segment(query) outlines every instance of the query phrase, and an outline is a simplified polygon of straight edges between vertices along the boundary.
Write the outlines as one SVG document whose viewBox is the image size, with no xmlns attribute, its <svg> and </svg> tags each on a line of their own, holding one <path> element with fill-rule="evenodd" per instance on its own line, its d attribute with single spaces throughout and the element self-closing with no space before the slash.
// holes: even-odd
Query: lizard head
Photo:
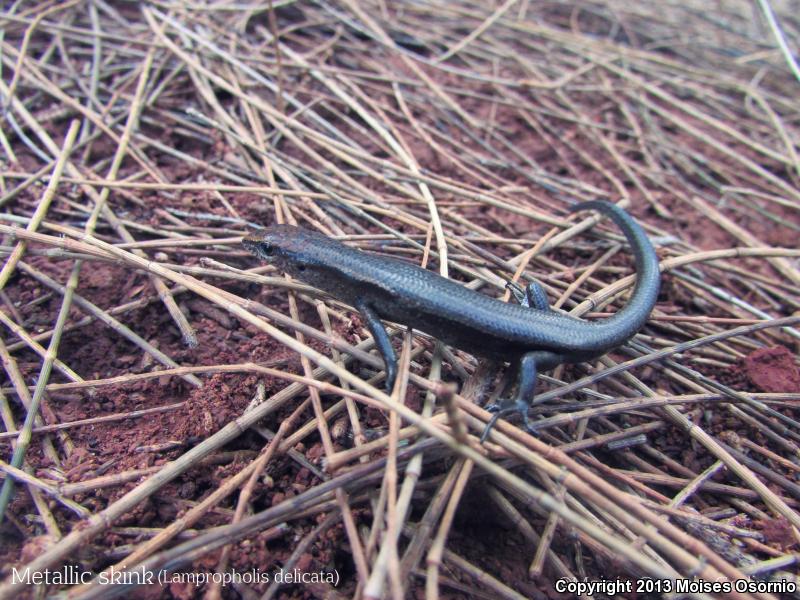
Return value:
<svg viewBox="0 0 800 600">
<path fill-rule="evenodd" d="M 324 248 L 332 241 L 325 236 L 317 232 L 290 225 L 277 224 L 242 238 L 242 243 L 244 247 L 261 259 L 300 279 L 308 281 L 316 269 L 325 264 Z"/>
</svg>

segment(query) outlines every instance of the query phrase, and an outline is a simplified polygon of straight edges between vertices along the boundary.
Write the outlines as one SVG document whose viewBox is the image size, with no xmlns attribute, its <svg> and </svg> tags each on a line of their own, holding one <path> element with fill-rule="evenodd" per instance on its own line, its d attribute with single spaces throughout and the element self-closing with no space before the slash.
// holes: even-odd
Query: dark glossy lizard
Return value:
<svg viewBox="0 0 800 600">
<path fill-rule="evenodd" d="M 472 290 L 432 272 L 403 261 L 363 252 L 345 245 L 318 232 L 287 225 L 274 225 L 243 239 L 244 246 L 261 258 L 293 276 L 356 308 L 362 315 L 385 362 L 387 389 L 392 390 L 397 374 L 397 358 L 381 319 L 406 325 L 427 333 L 448 344 L 477 355 L 513 362 L 518 368 L 517 396 L 487 408 L 496 413 L 484 433 L 484 438 L 498 417 L 512 411 L 520 412 L 529 431 L 535 430 L 528 418 L 528 410 L 533 400 L 538 373 L 561 364 L 587 361 L 623 344 L 643 326 L 656 302 L 660 285 L 658 260 L 652 245 L 642 228 L 622 209 L 608 202 L 593 201 L 575 205 L 570 211 L 594 209 L 610 217 L 621 229 L 633 251 L 637 274 L 634 290 L 627 304 L 612 317 L 598 321 L 584 321 L 550 309 L 545 292 L 537 282 L 531 282 L 525 291 L 511 287 L 519 304 L 507 303 Z"/>
</svg>

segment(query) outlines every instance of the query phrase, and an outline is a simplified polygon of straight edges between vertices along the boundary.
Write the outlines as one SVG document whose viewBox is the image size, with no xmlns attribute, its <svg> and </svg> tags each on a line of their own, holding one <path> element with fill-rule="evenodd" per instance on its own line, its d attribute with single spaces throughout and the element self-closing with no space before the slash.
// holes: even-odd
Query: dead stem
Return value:
<svg viewBox="0 0 800 600">
<path fill-rule="evenodd" d="M 732 580 L 755 575 L 794 582 L 800 524 L 798 374 L 800 183 L 795 65 L 787 44 L 800 30 L 784 6 L 759 2 L 767 29 L 753 21 L 752 7 L 722 2 L 710 13 L 702 3 L 538 3 L 510 0 L 490 6 L 475 2 L 205 3 L 59 2 L 13 2 L 1 12 L 0 217 L 0 356 L 7 380 L 0 387 L 4 456 L 0 514 L 19 535 L 8 556 L 35 556 L 15 568 L 56 568 L 87 546 L 98 559 L 87 568 L 196 568 L 213 563 L 217 576 L 241 568 L 315 571 L 336 545 L 347 544 L 353 555 L 350 579 L 339 584 L 257 584 L 236 590 L 247 597 L 289 595 L 369 598 L 456 594 L 504 598 L 545 597 L 556 578 L 597 580 L 606 577 Z M 596 198 L 618 201 L 642 222 L 662 258 L 662 297 L 647 326 L 631 343 L 596 361 L 543 375 L 531 414 L 540 434 L 535 438 L 502 420 L 483 446 L 476 441 L 490 415 L 476 405 L 498 387 L 499 369 L 417 332 L 390 331 L 404 349 L 394 393 L 383 392 L 384 366 L 364 325 L 350 308 L 255 262 L 238 244 L 246 232 L 273 222 L 297 223 L 366 250 L 415 262 L 506 301 L 505 283 L 540 281 L 557 309 L 594 321 L 615 313 L 635 280 L 620 232 L 594 218 L 564 217 L 572 202 Z M 89 585 L 39 590 L 83 599 L 108 593 L 96 580 Z M 150 508 L 155 516 L 140 540 L 132 528 L 114 548 L 121 518 L 135 524 Z M 478 516 L 485 522 L 487 541 L 456 526 Z M 0 586 L 0 599 L 17 595 L 21 586 L 9 579 Z M 731 593 L 727 597 L 773 599 L 772 593 Z M 206 597 L 221 597 L 220 585 L 209 585 Z M 12 481 L 22 484 L 10 504 Z"/>
</svg>

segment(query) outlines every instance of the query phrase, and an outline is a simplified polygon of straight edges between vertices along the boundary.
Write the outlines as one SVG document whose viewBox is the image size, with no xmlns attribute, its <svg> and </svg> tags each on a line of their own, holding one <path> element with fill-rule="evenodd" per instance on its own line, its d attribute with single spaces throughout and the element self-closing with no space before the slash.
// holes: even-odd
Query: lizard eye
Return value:
<svg viewBox="0 0 800 600">
<path fill-rule="evenodd" d="M 266 256 L 269 256 L 273 254 L 274 248 L 272 245 L 263 242 L 260 248 L 262 254 Z"/>
</svg>

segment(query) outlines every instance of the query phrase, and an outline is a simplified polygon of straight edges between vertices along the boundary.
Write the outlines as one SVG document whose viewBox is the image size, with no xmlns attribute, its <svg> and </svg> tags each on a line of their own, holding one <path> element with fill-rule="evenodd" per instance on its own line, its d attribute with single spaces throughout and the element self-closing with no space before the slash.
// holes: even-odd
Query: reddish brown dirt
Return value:
<svg viewBox="0 0 800 600">
<path fill-rule="evenodd" d="M 185 402 L 182 408 L 132 420 L 70 429 L 70 437 L 75 449 L 63 466 L 69 483 L 164 464 L 238 417 L 249 402 L 259 378 L 267 384 L 267 396 L 283 387 L 280 381 L 241 375 L 214 375 L 200 391 L 176 377 L 100 389 L 94 394 L 61 394 L 50 399 L 49 405 L 59 422 Z M 124 323 L 183 365 L 254 361 L 283 361 L 292 371 L 299 372 L 298 358 L 268 338 L 194 299 L 183 304 L 199 334 L 198 348 L 185 348 L 169 315 L 157 301 L 122 318 Z M 462 505 L 450 546 L 500 580 L 515 583 L 515 588 L 532 597 L 559 597 L 547 576 L 534 583 L 525 575 L 534 548 L 500 518 L 486 517 L 487 501 Z M 151 364 L 136 347 L 102 325 L 93 324 L 64 336 L 58 355 L 86 379 L 149 371 Z M 192 469 L 159 490 L 157 494 L 115 523 L 117 527 L 165 527 L 245 464 L 237 460 Z M 101 264 L 85 269 L 78 292 L 105 309 L 153 292 L 145 276 Z M 271 574 L 294 550 L 293 541 L 309 533 L 316 523 L 311 517 L 292 524 L 293 536 L 265 540 L 260 534 L 234 546 L 229 564 L 240 572 L 256 569 Z M 756 388 L 766 391 L 798 391 L 797 369 L 787 349 L 777 348 L 756 351 L 745 360 L 746 375 Z M 253 511 L 270 507 L 320 481 L 282 457 L 268 467 L 269 482 L 256 485 L 251 503 Z M 353 592 L 354 568 L 345 546 L 347 538 L 339 525 L 313 545 L 313 551 L 303 555 L 298 568 L 313 571 L 337 569 L 345 582 L 337 591 L 345 595 Z M 143 538 L 107 533 L 72 557 L 81 568 L 97 570 L 109 565 L 115 547 L 138 542 Z M 698 461 L 681 433 L 666 427 L 651 443 L 697 472 L 710 465 L 707 460 Z M 16 532 L 8 531 L 0 556 L 7 565 L 35 557 L 49 545 L 48 539 L 36 538 L 26 541 Z M 139 478 L 127 483 L 75 495 L 73 499 L 96 513 L 137 485 Z M 195 598 L 197 588 L 192 584 L 171 583 L 168 587 L 143 587 L 134 594 L 140 599 Z M 761 525 L 768 542 L 788 551 L 795 542 L 781 523 L 769 521 Z M 41 286 L 22 278 L 8 290 L 13 301 L 23 305 L 42 294 Z M 229 499 L 194 525 L 198 529 L 229 523 L 234 504 Z M 57 297 L 25 314 L 45 329 L 53 322 L 59 303 Z M 229 199 L 245 217 L 263 221 L 262 209 L 247 196 Z M 35 258 L 31 263 L 64 283 L 68 270 L 66 264 Z M 37 440 L 28 454 L 29 465 L 38 473 L 50 466 Z M 320 597 L 325 590 L 289 585 L 279 597 Z M 503 216 L 511 234 L 535 238 L 524 219 Z M 22 374 L 31 379 L 37 376 L 39 360 L 29 352 L 20 354 Z M 265 443 L 250 433 L 235 441 L 228 450 L 257 450 Z M 18 494 L 10 509 L 19 519 L 33 511 L 28 495 Z M 202 572 L 215 569 L 217 552 L 193 564 L 186 572 Z M 376 411 L 365 410 L 365 421 L 378 428 L 386 425 L 385 417 Z M 74 519 L 59 506 L 52 507 L 62 528 L 69 530 Z M 241 285 L 231 291 L 266 301 L 265 292 Z M 478 210 L 473 216 L 479 222 L 496 222 L 500 212 Z M 613 566 L 588 563 L 584 565 L 590 572 L 615 573 Z M 193 210 L 219 210 L 210 202 L 194 197 Z M 687 217 L 682 228 L 685 235 L 696 228 L 707 234 L 705 225 L 694 223 Z M 263 424 L 274 430 L 288 414 L 279 413 Z M 568 541 L 556 541 L 553 548 L 558 554 L 571 551 Z M 167 442 L 173 444 L 168 450 L 151 449 Z M 469 597 L 450 590 L 447 598 Z M 308 457 L 321 455 L 318 443 L 316 452 L 305 451 Z M 5 456 L 11 450 L 4 442 L 0 447 Z M 613 262 L 624 264 L 628 259 L 622 255 Z M 341 335 L 347 336 L 348 330 L 336 324 Z M 559 253 L 566 261 L 572 252 Z M 65 381 L 57 372 L 52 380 Z M 692 306 L 676 297 L 675 303 Z M 367 515 L 360 525 L 371 524 Z M 722 421 L 711 430 L 726 427 Z"/>
<path fill-rule="evenodd" d="M 795 393 L 800 392 L 800 370 L 795 362 L 795 356 L 786 348 L 782 346 L 767 348 L 762 348 L 754 351 L 744 359 L 744 365 L 747 377 L 752 384 L 761 391 L 768 392 L 786 392 Z"/>
<path fill-rule="evenodd" d="M 62 467 L 67 484 L 163 465 L 235 420 L 253 398 L 258 383 L 263 383 L 267 398 L 285 386 L 282 380 L 246 374 L 219 374 L 204 378 L 201 390 L 174 376 L 82 392 L 68 391 L 49 395 L 46 407 L 58 423 L 183 403 L 179 408 L 109 423 L 69 428 L 71 449 Z M 203 300 L 184 294 L 176 297 L 198 334 L 198 346 L 186 348 L 171 317 L 158 300 L 119 317 L 121 322 L 183 366 L 259 361 L 295 373 L 303 372 L 298 357 L 266 335 Z M 127 547 L 147 540 L 148 528 L 166 528 L 252 460 L 267 442 L 254 432 L 246 432 L 205 462 L 181 475 L 115 523 L 115 528 L 91 541 L 71 558 L 82 569 L 100 570 L 114 563 Z M 535 549 L 504 516 L 497 514 L 479 480 L 470 485 L 447 546 L 529 597 L 557 597 L 550 572 L 531 582 L 526 573 Z M 85 379 L 151 372 L 154 360 L 104 324 L 95 323 L 65 333 L 57 355 Z M 616 190 L 563 139 L 552 140 L 564 153 L 555 155 L 550 144 L 533 134 L 514 109 L 468 98 L 461 107 L 476 117 L 492 117 L 518 150 L 549 172 L 591 183 L 613 196 Z M 800 374 L 792 351 L 780 346 L 755 350 L 734 369 L 697 368 L 737 389 L 751 391 L 800 392 Z M 113 265 L 95 262 L 84 265 L 77 292 L 105 310 L 155 293 L 148 276 Z M 229 564 L 241 573 L 252 569 L 271 574 L 289 558 L 297 543 L 324 519 L 318 515 L 290 522 L 291 534 L 269 537 L 264 531 L 232 546 Z M 672 222 L 656 216 L 632 185 L 633 212 L 640 220 L 659 226 L 704 250 L 739 244 L 728 234 L 699 216 L 695 208 L 663 194 L 657 197 L 674 215 Z M 28 517 L 37 513 L 28 494 L 18 492 L 10 508 L 16 524 L 3 524 L 0 565 L 21 564 L 44 552 L 52 543 Z M 274 458 L 254 487 L 250 505 L 253 512 L 269 508 L 320 483 L 314 473 L 283 455 Z M 296 565 L 306 572 L 337 569 L 342 579 L 338 594 L 353 595 L 356 577 L 343 526 L 338 523 L 314 543 Z M 125 203 L 126 219 L 161 227 L 166 223 L 159 209 L 175 208 L 227 216 L 214 194 L 139 194 L 140 205 Z M 5 289 L 32 333 L 52 327 L 61 303 L 59 294 L 40 304 L 30 305 L 47 290 L 29 277 L 17 276 Z M 531 227 L 529 219 L 495 208 L 475 206 L 463 209 L 461 216 L 502 234 L 535 241 L 548 227 Z M 698 473 L 714 461 L 675 428 L 666 426 L 648 436 L 651 446 Z M 664 313 L 715 316 L 715 307 L 700 303 L 665 277 L 659 306 Z M 487 183 L 479 174 L 467 175 L 420 141 L 408 138 L 414 156 L 437 174 L 477 185 Z M 172 130 L 153 130 L 161 141 L 213 163 L 232 151 L 220 134 L 212 147 L 194 144 Z M 98 512 L 139 484 L 145 475 L 124 483 L 92 488 L 72 497 L 91 512 Z M 273 221 L 273 205 L 255 194 L 228 194 L 226 198 L 244 219 L 262 223 Z M 784 520 L 770 519 L 755 523 L 769 545 L 784 552 L 797 552 L 797 544 Z M 226 290 L 288 312 L 285 296 L 253 285 L 225 282 Z M 552 255 L 569 266 L 591 260 L 598 252 L 588 235 Z M 192 584 L 138 588 L 135 597 L 151 599 L 195 598 L 198 592 Z M 197 181 L 204 173 L 164 155 L 156 163 L 170 181 Z M 198 530 L 230 523 L 238 496 L 234 494 L 192 526 Z M 770 224 L 740 222 L 767 244 L 794 245 L 786 230 Z M 73 263 L 30 256 L 29 264 L 65 284 Z M 46 479 L 51 465 L 38 434 L 26 457 L 32 471 Z M 752 433 L 722 411 L 714 411 L 705 424 L 714 435 L 738 428 L 744 437 Z M 580 565 L 591 576 L 623 576 L 618 564 L 608 564 L 587 553 Z M 28 349 L 14 354 L 27 383 L 38 378 L 41 359 Z M 331 588 L 288 585 L 279 598 L 314 598 L 333 593 Z M 294 448 L 318 467 L 324 453 L 316 433 Z M 672 391 L 674 382 L 656 369 L 636 373 L 651 389 Z M 168 261 L 199 266 L 200 258 L 214 253 L 168 250 Z M 386 416 L 377 409 L 362 409 L 362 422 L 369 428 L 386 428 Z M 78 521 L 62 505 L 51 503 L 54 516 L 65 533 Z M 234 249 L 221 254 L 233 266 L 250 267 L 256 263 L 247 253 Z M 185 572 L 211 572 L 217 567 L 218 551 L 196 561 Z M 38 201 L 41 190 L 30 189 L 11 208 L 28 213 Z M 350 313 L 351 322 L 334 321 L 335 333 L 351 341 L 359 318 Z M 565 536 L 554 540 L 553 551 L 574 558 L 575 540 Z M 599 453 L 609 466 L 632 468 L 623 453 Z M 287 408 L 270 415 L 261 425 L 274 431 L 291 412 Z M 428 72 L 441 86 L 460 86 L 461 80 L 432 69 Z M 498 175 L 523 187 L 530 182 L 512 169 L 498 169 Z M 354 513 L 358 527 L 370 527 L 372 514 L 357 508 Z M 113 153 L 113 145 L 106 139 L 92 149 L 99 158 Z M 303 320 L 315 326 L 319 321 L 312 307 L 302 303 Z M 38 164 L 20 148 L 20 168 L 38 169 Z M 412 409 L 419 410 L 422 395 L 415 389 L 405 400 Z M 742 285 L 714 271 L 727 287 L 748 293 Z M 565 375 L 570 381 L 582 375 L 581 367 L 568 367 Z M 606 119 L 603 106 L 588 116 L 600 124 Z M 469 593 L 447 589 L 445 598 L 469 598 Z M 595 147 L 580 138 L 574 146 L 591 154 Z M 630 258 L 620 253 L 609 266 L 629 265 Z M 775 275 L 763 262 L 751 263 L 758 272 Z M 770 209 L 791 220 L 795 213 L 770 205 Z M 64 122 L 53 125 L 53 138 L 62 138 Z M 624 424 L 634 426 L 647 420 L 632 414 Z M 0 456 L 10 456 L 10 443 L 0 441 Z M 63 438 L 49 436 L 60 450 L 67 446 Z M 613 394 L 614 386 L 603 382 L 597 390 Z M 12 404 L 18 423 L 24 416 L 22 407 Z M 492 86 L 476 86 L 475 90 L 491 96 Z M 73 307 L 70 324 L 85 315 Z M 575 277 L 571 271 L 557 275 L 568 283 Z M 386 222 L 404 230 L 404 223 L 387 217 Z M 56 370 L 50 382 L 68 381 Z M 794 473 L 776 465 L 775 469 L 791 479 Z M 713 495 L 703 495 L 703 502 L 713 508 Z M 337 441 L 336 450 L 348 446 L 346 437 Z M 69 210 L 67 203 L 55 202 L 55 209 Z M 723 471 L 714 481 L 730 482 Z M 101 235 L 113 240 L 112 232 L 102 228 Z M 191 224 L 212 225 L 197 219 L 187 219 Z M 446 465 L 435 464 L 434 472 L 444 472 Z M 224 597 L 236 597 L 236 592 L 226 588 Z M 301 419 L 312 418 L 310 408 Z M 414 592 L 422 598 L 422 584 Z M 263 593 L 265 584 L 252 587 Z M 597 275 L 611 281 L 614 275 Z M 475 585 L 465 577 L 461 584 Z"/>
<path fill-rule="evenodd" d="M 52 396 L 48 404 L 59 422 L 186 402 L 181 408 L 132 420 L 74 428 L 68 433 L 75 448 L 63 466 L 69 483 L 163 464 L 237 418 L 251 399 L 259 379 L 266 384 L 267 397 L 282 387 L 283 382 L 254 376 L 224 374 L 207 378 L 199 391 L 177 377 L 99 389 L 95 394 L 66 393 Z M 247 361 L 279 362 L 299 373 L 299 359 L 264 335 L 197 299 L 182 303 L 200 337 L 197 348 L 185 348 L 169 315 L 158 301 L 122 317 L 122 322 L 184 366 Z M 461 508 L 449 546 L 502 581 L 515 582 L 515 588 L 533 597 L 558 597 L 552 586 L 552 576 L 529 582 L 526 572 L 534 548 L 501 518 L 484 513 L 488 502 L 466 502 Z M 145 359 L 137 348 L 103 325 L 93 324 L 65 335 L 58 355 L 87 379 L 150 371 L 152 359 Z M 194 468 L 159 490 L 157 494 L 118 521 L 116 527 L 165 527 L 241 468 L 246 463 L 236 459 Z M 105 309 L 152 293 L 147 277 L 113 266 L 94 264 L 84 270 L 78 292 Z M 269 539 L 256 535 L 234 546 L 229 564 L 240 571 L 272 572 L 290 556 L 296 541 L 311 531 L 318 519 L 309 518 L 293 523 L 293 535 Z M 798 391 L 798 372 L 790 352 L 783 347 L 756 351 L 743 362 L 749 383 L 763 391 Z M 273 461 L 266 472 L 268 480 L 257 483 L 251 504 L 253 511 L 273 506 L 319 482 L 311 473 L 282 457 Z M 346 548 L 347 538 L 339 525 L 314 544 L 312 551 L 302 556 L 298 567 L 310 571 L 337 569 L 345 582 L 337 591 L 347 596 L 354 590 L 354 568 Z M 72 557 L 81 568 L 97 570 L 112 564 L 113 549 L 145 538 L 108 532 Z M 650 443 L 698 473 L 709 465 L 708 457 L 698 461 L 695 451 L 685 448 L 685 435 L 667 426 Z M 0 556 L 6 565 L 29 560 L 47 548 L 49 539 L 38 537 L 26 541 L 19 531 L 7 530 Z M 140 479 L 75 495 L 73 499 L 96 513 L 137 485 Z M 525 219 L 497 211 L 480 209 L 470 216 L 480 223 L 505 223 L 510 234 L 536 238 Z M 174 583 L 165 588 L 147 586 L 135 592 L 138 598 L 194 598 L 197 591 L 193 584 Z M 717 247 L 707 236 L 707 225 L 697 222 L 686 207 L 680 207 L 678 225 L 685 236 L 705 240 L 704 247 Z M 60 302 L 57 297 L 24 313 L 31 328 L 51 326 Z M 795 543 L 780 521 L 768 521 L 760 524 L 768 543 L 789 551 Z M 12 301 L 22 306 L 43 294 L 42 286 L 22 277 L 8 291 Z M 199 529 L 229 523 L 235 504 L 234 496 L 194 525 Z M 264 221 L 264 206 L 246 195 L 228 198 L 246 219 Z M 36 257 L 30 263 L 63 283 L 69 271 L 69 265 Z M 673 297 L 667 277 L 662 298 L 665 308 L 672 303 L 695 314 L 701 314 L 688 298 Z M 27 456 L 30 466 L 38 473 L 50 466 L 37 439 Z M 29 381 L 37 376 L 39 360 L 27 350 L 19 355 L 20 367 Z M 258 451 L 265 442 L 248 433 L 231 444 L 228 450 Z M 10 509 L 19 520 L 33 511 L 28 494 L 18 494 Z M 275 305 L 266 291 L 237 284 L 229 290 Z M 210 198 L 196 197 L 186 204 L 196 211 L 221 211 Z M 320 597 L 307 586 L 288 586 L 280 597 Z M 218 553 L 209 554 L 186 572 L 214 570 Z M 364 410 L 364 422 L 377 428 L 387 425 L 379 411 Z M 59 524 L 68 531 L 74 519 L 62 507 L 52 506 Z M 594 573 L 618 573 L 613 565 L 598 565 L 588 558 L 584 568 Z M 322 455 L 318 442 L 301 449 L 312 461 Z M 288 414 L 282 412 L 267 419 L 264 425 L 274 430 Z M 568 540 L 558 540 L 552 548 L 560 554 L 571 552 Z M 729 424 L 717 414 L 711 431 L 725 430 Z M 569 264 L 580 252 L 562 250 L 558 257 Z M 196 256 L 171 256 L 177 262 L 196 263 Z M 143 199 L 154 207 L 167 204 L 155 197 Z M 349 337 L 348 327 L 336 322 L 338 334 Z M 178 180 L 182 170 L 161 166 Z M 651 385 L 670 387 L 669 381 L 647 381 Z M 143 212 L 141 218 L 154 224 L 159 220 Z M 629 258 L 620 255 L 611 264 L 625 264 Z M 450 590 L 447 598 L 469 597 Z M 305 307 L 306 316 L 315 323 L 313 311 Z M 371 521 L 366 514 L 358 524 L 368 526 Z M 7 456 L 11 448 L 2 442 L 0 449 Z M 52 381 L 66 381 L 57 372 Z M 83 315 L 73 308 L 73 320 Z M 168 449 L 157 449 L 168 441 Z M 410 404 L 419 406 L 416 396 Z"/>
</svg>

